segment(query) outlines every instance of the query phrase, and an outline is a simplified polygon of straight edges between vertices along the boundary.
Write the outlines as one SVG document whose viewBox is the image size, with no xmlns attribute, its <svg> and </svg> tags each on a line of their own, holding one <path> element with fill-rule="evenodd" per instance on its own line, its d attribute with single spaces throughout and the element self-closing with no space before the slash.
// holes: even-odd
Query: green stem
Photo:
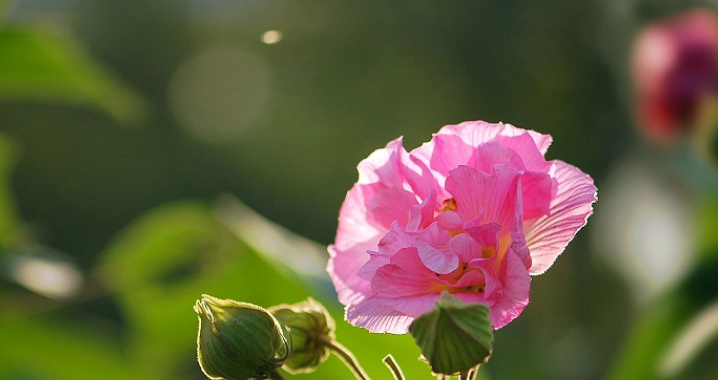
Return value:
<svg viewBox="0 0 718 380">
<path fill-rule="evenodd" d="M 353 373 L 357 379 L 362 380 L 371 380 L 368 376 L 352 353 L 345 347 L 338 342 L 334 341 L 324 341 L 323 343 L 346 364 Z"/>
<path fill-rule="evenodd" d="M 395 380 L 404 380 L 404 376 L 400 368 L 392 356 L 389 353 L 383 360 L 383 361 L 392 372 L 394 376 Z"/>
</svg>

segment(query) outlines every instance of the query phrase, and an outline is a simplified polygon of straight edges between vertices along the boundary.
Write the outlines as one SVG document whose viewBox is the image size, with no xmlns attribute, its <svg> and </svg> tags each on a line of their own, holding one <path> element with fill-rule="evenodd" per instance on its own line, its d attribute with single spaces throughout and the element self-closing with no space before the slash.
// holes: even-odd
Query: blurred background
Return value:
<svg viewBox="0 0 718 380">
<path fill-rule="evenodd" d="M 342 311 L 324 269 L 343 197 L 357 179 L 356 163 L 400 135 L 409 151 L 430 138 L 441 126 L 468 120 L 501 121 L 554 136 L 547 157 L 574 164 L 593 177 L 600 191 L 594 214 L 548 273 L 533 279 L 531 304 L 517 321 L 496 332 L 494 356 L 479 374 L 486 379 L 718 379 L 718 197 L 717 144 L 718 32 L 715 1 L 601 0 L 461 1 L 448 5 L 430 1 L 360 2 L 257 0 L 0 0 L 0 343 L 0 379 L 203 379 L 195 354 L 197 318 L 191 307 L 202 293 L 269 306 L 297 302 L 310 295 L 326 304 L 337 320 L 339 340 L 356 354 L 373 379 L 391 378 L 380 359 L 392 352 L 410 380 L 432 378 L 409 336 L 376 336 L 342 322 Z M 319 379 L 352 378 L 337 358 L 331 358 L 316 372 L 295 378 Z"/>
</svg>

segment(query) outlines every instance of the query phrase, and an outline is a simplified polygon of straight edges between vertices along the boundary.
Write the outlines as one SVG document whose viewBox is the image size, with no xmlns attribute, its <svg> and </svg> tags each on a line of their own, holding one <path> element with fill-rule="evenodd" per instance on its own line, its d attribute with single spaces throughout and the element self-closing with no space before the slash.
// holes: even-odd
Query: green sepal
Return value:
<svg viewBox="0 0 718 380">
<path fill-rule="evenodd" d="M 291 305 L 280 305 L 269 308 L 268 311 L 276 317 L 282 326 L 288 328 L 292 344 L 292 355 L 284 362 L 284 368 L 292 374 L 314 371 L 318 365 L 325 361 L 330 353 L 329 344 L 334 341 L 335 337 L 334 333 L 335 327 L 334 321 L 322 304 L 310 298 L 305 301 Z"/>
<path fill-rule="evenodd" d="M 433 310 L 419 317 L 410 325 L 409 330 L 434 373 L 454 376 L 468 373 L 472 369 L 488 361 L 492 353 L 493 329 L 489 316 L 489 308 L 483 304 L 466 304 L 444 291 Z"/>
</svg>

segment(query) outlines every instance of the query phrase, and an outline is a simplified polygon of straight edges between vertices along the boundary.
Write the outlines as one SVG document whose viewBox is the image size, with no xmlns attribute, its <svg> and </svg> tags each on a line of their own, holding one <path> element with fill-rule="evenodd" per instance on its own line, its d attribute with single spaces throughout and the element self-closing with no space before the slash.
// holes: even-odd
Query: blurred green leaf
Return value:
<svg viewBox="0 0 718 380">
<path fill-rule="evenodd" d="M 616 362 L 606 378 L 612 380 L 649 379 L 658 377 L 659 361 L 676 332 L 686 318 L 687 308 L 681 298 L 673 294 L 659 300 L 645 308 L 633 324 L 632 330 L 624 346 L 618 354 Z"/>
<path fill-rule="evenodd" d="M 0 247 L 5 248 L 12 238 L 9 234 L 17 229 L 20 224 L 17 217 L 17 212 L 14 205 L 14 198 L 11 193 L 10 182 L 10 176 L 15 164 L 15 153 L 14 148 L 10 140 L 5 135 L 0 135 Z"/>
<path fill-rule="evenodd" d="M 17 99 L 39 101 L 53 101 L 97 106 L 105 110 L 120 121 L 129 122 L 140 120 L 146 111 L 146 106 L 138 95 L 114 75 L 89 56 L 79 45 L 69 38 L 28 29 L 0 29 L 0 100 L 12 100 Z"/>
<path fill-rule="evenodd" d="M 128 365 L 117 345 L 106 337 L 105 332 L 98 326 L 76 320 L 73 326 L 32 318 L 22 319 L 14 319 L 10 322 L 0 319 L 0 336 L 2 340 L 0 347 L 0 379 L 43 379 L 66 380 L 86 379 L 121 380 L 131 379 L 138 380 L 151 379 L 136 368 Z"/>
</svg>

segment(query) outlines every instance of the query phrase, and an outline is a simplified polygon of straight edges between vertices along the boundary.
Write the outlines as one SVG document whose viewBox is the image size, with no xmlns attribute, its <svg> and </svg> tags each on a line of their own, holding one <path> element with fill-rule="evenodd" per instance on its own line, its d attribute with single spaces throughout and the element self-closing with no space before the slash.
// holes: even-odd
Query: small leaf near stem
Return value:
<svg viewBox="0 0 718 380">
<path fill-rule="evenodd" d="M 391 354 L 388 354 L 383 360 L 383 361 L 391 371 L 395 379 L 396 380 L 405 380 L 404 376 L 400 368 Z"/>
</svg>

